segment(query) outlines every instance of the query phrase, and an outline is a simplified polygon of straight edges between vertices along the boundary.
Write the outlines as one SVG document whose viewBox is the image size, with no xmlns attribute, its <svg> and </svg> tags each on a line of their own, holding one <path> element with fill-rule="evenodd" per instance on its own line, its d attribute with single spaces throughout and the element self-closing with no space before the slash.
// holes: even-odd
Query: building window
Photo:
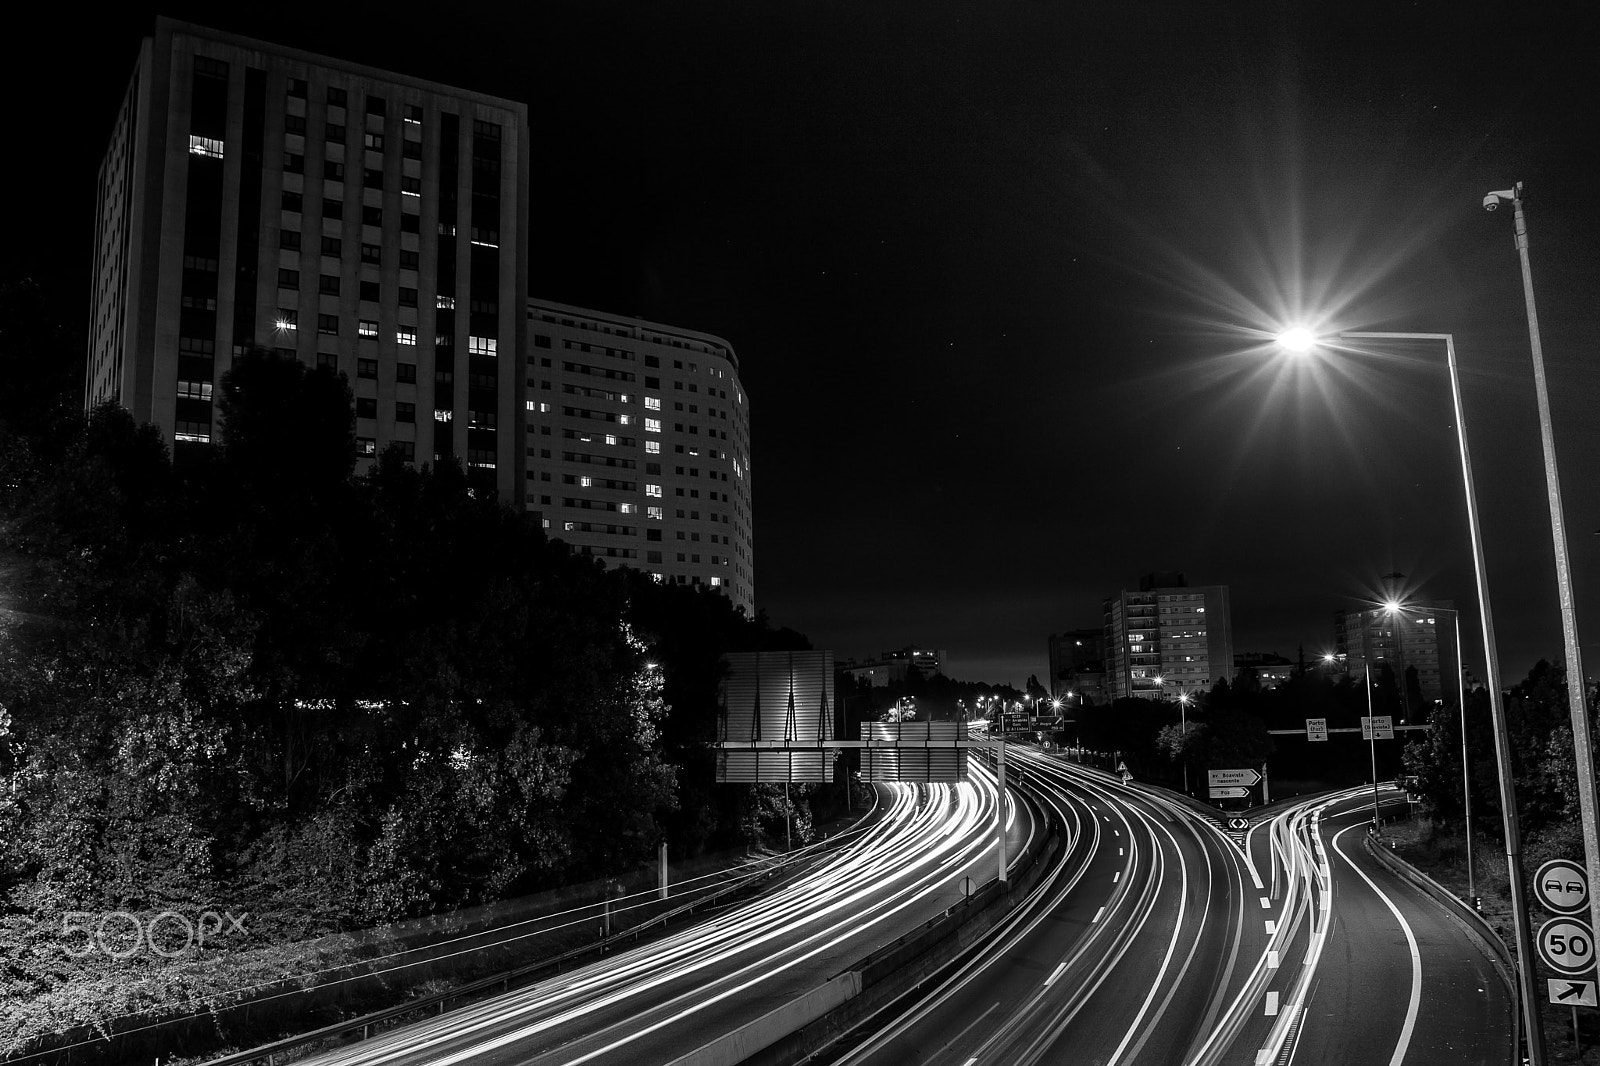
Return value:
<svg viewBox="0 0 1600 1066">
<path fill-rule="evenodd" d="M 281 210 L 298 213 L 302 211 L 303 203 L 303 195 L 298 192 L 283 192 L 281 195 Z"/>
<path fill-rule="evenodd" d="M 414 423 L 415 419 L 415 406 L 414 402 L 397 401 L 395 407 L 395 420 L 399 423 Z"/>
<path fill-rule="evenodd" d="M 384 145 L 384 141 L 383 134 L 379 132 L 365 131 L 363 141 L 365 148 L 382 152 Z"/>
<path fill-rule="evenodd" d="M 386 114 L 386 100 L 380 97 L 368 95 L 366 99 L 366 111 L 368 115 L 383 116 Z"/>
<path fill-rule="evenodd" d="M 441 295 L 436 295 L 436 309 L 443 310 L 453 310 L 455 307 L 455 299 L 453 296 Z"/>
<path fill-rule="evenodd" d="M 336 258 L 340 257 L 342 249 L 342 242 L 339 237 L 325 235 L 321 237 L 321 254 Z"/>
<path fill-rule="evenodd" d="M 325 220 L 343 220 L 343 201 L 329 198 L 323 201 L 322 214 Z"/>
<path fill-rule="evenodd" d="M 358 417 L 372 419 L 377 417 L 377 399 L 368 397 L 356 398 L 356 413 Z"/>
<path fill-rule="evenodd" d="M 475 355 L 493 356 L 497 355 L 497 338 L 483 337 L 469 335 L 469 353 Z"/>
<path fill-rule="evenodd" d="M 359 284 L 359 294 L 361 300 L 366 301 L 378 302 L 381 298 L 380 286 L 378 282 L 374 281 L 361 281 Z"/>
<path fill-rule="evenodd" d="M 177 384 L 177 396 L 181 398 L 203 400 L 208 401 L 212 399 L 213 383 L 209 381 L 189 381 L 179 380 Z"/>
<path fill-rule="evenodd" d="M 661 420 L 650 418 L 644 418 L 644 427 L 646 432 L 660 433 L 662 431 L 661 426 Z"/>
<path fill-rule="evenodd" d="M 422 121 L 422 109 L 420 105 L 405 105 L 404 112 L 404 122 L 407 124 L 420 126 Z"/>
<path fill-rule="evenodd" d="M 294 153 L 286 153 L 284 157 L 283 170 L 286 173 L 299 174 L 303 173 L 304 167 L 304 158 L 302 154 Z"/>
<path fill-rule="evenodd" d="M 416 365 L 411 363 L 396 363 L 396 379 L 397 383 L 415 383 L 416 379 Z"/>
<path fill-rule="evenodd" d="M 418 306 L 418 293 L 416 288 L 403 286 L 399 288 L 398 299 L 399 306 L 414 308 Z"/>
<path fill-rule="evenodd" d="M 645 441 L 645 447 L 647 454 L 660 454 L 661 450 L 661 445 L 659 441 Z M 649 429 L 648 422 L 651 421 L 647 419 L 647 430 Z"/>
<path fill-rule="evenodd" d="M 327 88 L 326 97 L 326 101 L 329 106 L 343 107 L 347 106 L 347 93 L 345 89 L 331 86 Z"/>
<path fill-rule="evenodd" d="M 646 510 L 647 519 L 661 521 L 665 518 L 662 506 L 648 506 Z"/>
<path fill-rule="evenodd" d="M 360 358 L 357 361 L 358 378 L 376 379 L 378 364 L 376 359 Z"/>
<path fill-rule="evenodd" d="M 378 323 L 373 320 L 367 320 L 363 319 L 358 321 L 358 336 L 363 337 L 377 338 L 378 334 Z"/>
<path fill-rule="evenodd" d="M 319 276 L 319 290 L 320 294 L 335 295 L 339 293 L 340 280 L 338 276 L 324 274 Z"/>
<path fill-rule="evenodd" d="M 421 193 L 421 179 L 413 177 L 403 177 L 401 179 L 401 189 L 402 195 L 416 197 L 420 197 Z"/>
<path fill-rule="evenodd" d="M 321 334 L 332 335 L 337 335 L 339 322 L 337 314 L 318 314 L 318 331 Z"/>
<path fill-rule="evenodd" d="M 375 438 L 365 437 L 357 437 L 357 456 L 363 458 L 372 458 L 376 456 L 377 452 L 377 446 Z"/>
<path fill-rule="evenodd" d="M 327 142 L 343 145 L 346 138 L 346 129 L 344 125 L 330 122 L 326 124 L 324 136 Z"/>
<path fill-rule="evenodd" d="M 287 250 L 299 250 L 301 247 L 301 235 L 298 231 L 288 230 L 282 230 L 280 233 L 280 248 Z"/>
<path fill-rule="evenodd" d="M 280 332 L 292 332 L 297 330 L 297 312 L 292 309 L 279 308 L 275 320 L 275 328 Z"/>
<path fill-rule="evenodd" d="M 365 168 L 363 172 L 363 183 L 367 189 L 380 190 L 384 188 L 384 178 L 383 171 L 379 169 L 369 168 Z"/>
<path fill-rule="evenodd" d="M 307 84 L 304 79 L 296 78 L 292 78 L 288 80 L 286 95 L 290 97 L 304 99 L 307 93 Z"/>
<path fill-rule="evenodd" d="M 405 269 L 418 270 L 420 265 L 418 251 L 401 249 L 399 253 L 399 265 L 401 269 Z"/>
<path fill-rule="evenodd" d="M 647 497 L 659 498 L 663 496 L 662 486 L 654 484 L 645 484 L 645 493 Z"/>
<path fill-rule="evenodd" d="M 281 288 L 292 289 L 298 289 L 299 281 L 299 271 L 291 269 L 281 268 L 278 271 L 278 285 Z"/>
<path fill-rule="evenodd" d="M 324 178 L 328 180 L 341 181 L 344 179 L 344 164 L 332 161 L 325 161 L 323 171 Z"/>
<path fill-rule="evenodd" d="M 644 396 L 644 405 L 647 410 L 661 410 L 661 402 L 660 397 Z"/>
<path fill-rule="evenodd" d="M 193 421 L 180 420 L 175 423 L 174 434 L 174 440 L 197 443 L 210 443 L 210 423 Z"/>
<path fill-rule="evenodd" d="M 189 138 L 189 150 L 190 154 L 209 158 L 222 159 L 225 150 L 222 139 L 204 137 L 192 134 Z"/>
<path fill-rule="evenodd" d="M 383 213 L 381 207 L 370 205 L 363 206 L 362 219 L 364 225 L 381 226 Z"/>
<path fill-rule="evenodd" d="M 417 330 L 413 327 L 401 327 L 397 330 L 396 339 L 397 344 L 405 346 L 413 346 L 417 344 Z"/>
</svg>

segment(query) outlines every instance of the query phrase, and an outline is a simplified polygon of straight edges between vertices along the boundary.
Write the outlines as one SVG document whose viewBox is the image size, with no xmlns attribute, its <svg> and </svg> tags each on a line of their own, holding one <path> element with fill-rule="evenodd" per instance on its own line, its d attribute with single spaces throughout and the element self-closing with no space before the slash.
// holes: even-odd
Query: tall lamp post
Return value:
<svg viewBox="0 0 1600 1066">
<path fill-rule="evenodd" d="M 1187 734 L 1186 715 L 1187 707 L 1191 699 L 1190 693 L 1181 692 L 1178 697 L 1180 708 L 1180 732 L 1183 739 L 1184 749 L 1182 754 L 1183 782 L 1184 791 L 1187 795 L 1189 791 L 1189 782 L 1187 770 Z"/>
<path fill-rule="evenodd" d="M 1531 272 L 1528 236 L 1522 198 L 1522 182 L 1509 189 L 1488 192 L 1482 203 L 1492 213 L 1502 201 L 1510 201 L 1514 210 L 1515 243 L 1520 260 L 1538 411 L 1563 634 L 1570 721 L 1573 734 L 1579 806 L 1589 884 L 1600 887 L 1600 820 L 1597 816 L 1596 787 L 1592 732 L 1586 708 L 1586 680 L 1583 672 L 1551 412 Z M 1591 929 L 1600 929 L 1600 893 L 1590 892 Z"/>
<path fill-rule="evenodd" d="M 1544 1066 L 1545 1050 L 1533 961 L 1534 957 L 1523 871 L 1510 745 L 1487 582 L 1481 532 L 1452 333 L 1366 332 L 1340 332 L 1341 340 L 1444 341 L 1453 403 L 1485 653 L 1485 670 L 1494 729 L 1497 775 L 1518 961 L 1518 985 L 1530 1066 Z M 1306 352 L 1317 344 L 1317 338 L 1305 329 L 1292 329 L 1279 336 L 1279 343 L 1292 352 Z"/>
</svg>

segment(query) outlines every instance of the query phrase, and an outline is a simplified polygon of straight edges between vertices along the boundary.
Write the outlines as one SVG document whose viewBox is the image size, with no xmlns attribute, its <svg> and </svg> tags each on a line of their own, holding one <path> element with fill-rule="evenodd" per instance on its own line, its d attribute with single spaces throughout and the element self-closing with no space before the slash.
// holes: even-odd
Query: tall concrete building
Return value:
<svg viewBox="0 0 1600 1066">
<path fill-rule="evenodd" d="M 1103 601 L 1106 666 L 1105 685 L 1112 699 L 1130 696 L 1157 698 L 1207 691 L 1218 681 L 1231 678 L 1234 660 L 1228 587 L 1224 585 L 1188 587 L 1182 572 L 1152 573 L 1141 579 L 1138 591 L 1125 590 Z"/>
<path fill-rule="evenodd" d="M 1335 613 L 1335 656 L 1342 669 L 1360 681 L 1370 666 L 1375 675 L 1382 665 L 1389 665 L 1401 690 L 1403 714 L 1421 721 L 1437 701 L 1455 703 L 1459 697 L 1457 679 L 1461 667 L 1452 602 L 1439 604 L 1408 606 L 1394 612 L 1383 606 L 1354 610 L 1342 610 Z M 1406 670 L 1414 666 L 1424 707 L 1412 707 L 1405 683 Z"/>
<path fill-rule="evenodd" d="M 664 581 L 717 588 L 754 616 L 752 486 L 749 401 L 738 378 L 738 359 L 728 341 L 712 335 L 532 298 L 526 303 L 530 344 L 527 355 L 525 508 L 538 512 L 548 535 L 608 564 L 638 567 Z"/>
<path fill-rule="evenodd" d="M 525 105 L 160 18 L 141 49 L 100 170 L 86 403 L 116 400 L 141 421 L 158 425 L 181 463 L 189 450 L 207 445 L 216 431 L 216 391 L 234 356 L 254 344 L 345 372 L 355 393 L 359 445 L 370 456 L 393 442 L 418 461 L 458 456 L 474 479 L 514 499 L 522 481 L 524 452 L 516 429 L 522 401 L 527 252 L 527 109 Z"/>
<path fill-rule="evenodd" d="M 473 480 L 515 506 L 537 512 L 549 536 L 610 564 L 635 566 L 664 581 L 715 588 L 754 614 L 750 411 L 731 344 L 713 335 L 528 298 L 528 106 L 162 18 L 140 52 L 99 173 L 86 405 L 112 400 L 161 430 L 181 463 L 218 434 L 217 392 L 233 358 L 254 344 L 346 374 L 355 395 L 359 452 L 373 458 L 393 444 L 414 463 L 460 460 Z"/>
</svg>

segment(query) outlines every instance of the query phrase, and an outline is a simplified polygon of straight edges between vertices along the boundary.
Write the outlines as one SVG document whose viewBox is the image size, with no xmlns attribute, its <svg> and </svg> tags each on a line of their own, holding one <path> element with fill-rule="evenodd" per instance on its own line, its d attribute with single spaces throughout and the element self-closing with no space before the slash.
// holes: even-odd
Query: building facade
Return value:
<svg viewBox="0 0 1600 1066">
<path fill-rule="evenodd" d="M 717 336 L 542 300 L 528 300 L 526 308 L 530 345 L 527 351 L 525 509 L 537 512 L 548 535 L 611 565 L 628 565 L 654 574 L 658 580 L 717 588 L 754 616 L 752 486 L 749 400 L 738 377 L 738 359 L 729 342 Z"/>
<path fill-rule="evenodd" d="M 1344 672 L 1358 679 L 1364 678 L 1370 666 L 1375 675 L 1382 665 L 1390 665 L 1401 691 L 1403 712 L 1406 718 L 1420 722 L 1439 701 L 1456 703 L 1459 698 L 1460 655 L 1456 639 L 1456 618 L 1452 602 L 1435 605 L 1410 605 L 1393 610 L 1385 606 L 1335 612 L 1335 658 Z M 1417 686 L 1425 706 L 1413 708 L 1405 680 L 1406 671 L 1413 666 L 1417 672 Z"/>
<path fill-rule="evenodd" d="M 1111 699 L 1131 696 L 1156 699 L 1207 691 L 1218 681 L 1231 677 L 1234 659 L 1228 589 L 1225 585 L 1188 587 L 1182 573 L 1155 573 L 1142 577 L 1138 590 L 1124 590 L 1103 602 L 1106 664 L 1105 686 Z"/>
<path fill-rule="evenodd" d="M 93 305 L 85 402 L 117 401 L 172 442 L 176 460 L 212 439 L 220 378 L 246 346 L 259 345 L 346 373 L 355 391 L 358 445 L 367 456 L 394 442 L 412 459 L 460 458 L 475 478 L 510 498 L 517 491 L 523 455 L 514 431 L 522 384 L 520 351 L 526 289 L 527 108 L 523 105 L 160 18 L 143 45 L 99 174 Z"/>
<path fill-rule="evenodd" d="M 1104 702 L 1106 695 L 1104 687 L 1106 635 L 1104 629 L 1080 629 L 1050 635 L 1048 639 L 1049 687 L 1052 697 L 1063 699 L 1080 699 L 1089 704 Z"/>
<path fill-rule="evenodd" d="M 86 406 L 112 400 L 160 430 L 181 464 L 217 436 L 220 382 L 236 357 L 255 345 L 345 374 L 354 392 L 358 453 L 371 459 L 393 444 L 411 462 L 461 461 L 473 483 L 538 516 L 548 535 L 611 565 L 632 565 L 666 581 L 717 588 L 754 615 L 749 403 L 731 344 L 711 335 L 528 298 L 528 106 L 162 18 L 140 52 L 99 172 Z"/>
<path fill-rule="evenodd" d="M 878 687 L 905 682 L 911 668 L 915 667 L 921 677 L 925 679 L 944 675 L 943 665 L 947 660 L 947 651 L 908 646 L 901 649 L 883 652 L 875 659 L 864 661 L 848 661 L 841 664 L 840 669 L 857 680 L 864 680 L 871 686 Z"/>
</svg>

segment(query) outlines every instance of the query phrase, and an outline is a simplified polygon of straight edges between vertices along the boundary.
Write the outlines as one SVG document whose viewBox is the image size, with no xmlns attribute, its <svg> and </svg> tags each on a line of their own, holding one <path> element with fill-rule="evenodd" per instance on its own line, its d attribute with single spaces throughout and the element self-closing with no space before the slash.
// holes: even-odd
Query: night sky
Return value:
<svg viewBox="0 0 1600 1066">
<path fill-rule="evenodd" d="M 913 644 L 948 649 L 952 674 L 972 681 L 1044 678 L 1047 633 L 1100 624 L 1100 600 L 1152 570 L 1184 570 L 1191 584 L 1231 585 L 1235 649 L 1315 656 L 1332 645 L 1332 611 L 1375 598 L 1380 574 L 1407 573 L 1417 595 L 1476 607 L 1443 345 L 1329 351 L 1291 363 L 1268 341 L 1283 326 L 1455 333 L 1506 681 L 1563 652 L 1526 326 L 1510 208 L 1486 214 L 1483 194 L 1523 180 L 1587 672 L 1600 675 L 1600 367 L 1596 351 L 1600 266 L 1595 37 L 1531 7 L 1446 4 L 903 2 L 808 0 L 788 3 L 589 2 L 342 9 L 323 4 L 167 5 L 167 15 L 530 103 L 533 136 L 532 293 L 718 334 L 734 344 L 753 406 L 756 598 L 770 618 L 847 657 Z M 136 5 L 92 21 L 62 4 L 58 21 L 13 36 L 14 181 L 47 178 L 4 242 L 4 274 L 32 273 L 73 316 L 87 315 L 94 173 L 151 10 Z M 1482 674 L 1482 639 L 1470 638 L 1466 665 Z"/>
</svg>

